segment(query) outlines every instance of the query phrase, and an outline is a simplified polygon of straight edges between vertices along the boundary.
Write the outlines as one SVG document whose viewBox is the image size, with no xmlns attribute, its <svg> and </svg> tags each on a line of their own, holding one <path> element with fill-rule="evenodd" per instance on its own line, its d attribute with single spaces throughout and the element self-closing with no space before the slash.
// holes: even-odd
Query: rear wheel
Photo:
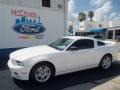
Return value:
<svg viewBox="0 0 120 90">
<path fill-rule="evenodd" d="M 105 55 L 102 59 L 100 63 L 100 67 L 104 70 L 106 70 L 110 68 L 112 63 L 112 57 L 109 55 Z"/>
<path fill-rule="evenodd" d="M 39 83 L 43 83 L 49 81 L 54 75 L 54 69 L 51 64 L 47 63 L 39 63 L 38 65 L 34 66 L 30 73 L 30 79 L 32 82 Z"/>
</svg>

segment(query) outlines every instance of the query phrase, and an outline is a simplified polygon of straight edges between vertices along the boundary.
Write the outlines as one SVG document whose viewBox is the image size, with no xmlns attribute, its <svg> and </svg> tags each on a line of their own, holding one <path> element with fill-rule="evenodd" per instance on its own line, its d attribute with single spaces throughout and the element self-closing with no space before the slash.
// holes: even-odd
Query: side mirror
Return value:
<svg viewBox="0 0 120 90">
<path fill-rule="evenodd" d="M 71 46 L 69 49 L 69 51 L 72 51 L 79 50 L 79 48 L 74 46 Z"/>
</svg>

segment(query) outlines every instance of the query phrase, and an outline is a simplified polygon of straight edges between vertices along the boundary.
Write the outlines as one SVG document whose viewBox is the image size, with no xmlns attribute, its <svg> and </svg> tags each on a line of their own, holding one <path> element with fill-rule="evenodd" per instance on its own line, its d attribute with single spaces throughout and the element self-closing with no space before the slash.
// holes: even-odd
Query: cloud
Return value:
<svg viewBox="0 0 120 90">
<path fill-rule="evenodd" d="M 109 15 L 109 18 L 110 20 L 116 17 L 117 15 L 117 13 L 113 12 Z"/>
<path fill-rule="evenodd" d="M 114 20 L 120 20 L 120 14 L 116 15 L 113 19 Z"/>
<path fill-rule="evenodd" d="M 75 14 L 74 10 L 75 12 L 75 4 L 74 0 L 69 0 L 68 5 L 68 20 L 70 20 L 70 21 L 74 18 Z"/>
<path fill-rule="evenodd" d="M 69 0 L 68 5 L 68 25 L 72 25 L 70 24 L 74 25 L 74 28 L 75 30 L 77 25 L 78 27 L 77 23 L 78 25 L 77 21 L 78 17 L 78 13 L 75 12 L 76 7 L 75 4 L 75 0 Z"/>
<path fill-rule="evenodd" d="M 91 0 L 90 3 L 90 5 L 97 6 L 95 7 L 100 7 L 102 5 L 106 2 L 110 0 Z"/>
<path fill-rule="evenodd" d="M 90 5 L 94 7 L 94 14 L 95 12 L 94 16 L 95 15 L 93 19 L 96 21 L 110 20 L 119 20 L 120 18 L 120 14 L 119 14 L 115 12 L 113 12 L 114 6 L 113 8 L 112 1 L 113 0 L 91 0 L 90 3 Z"/>
<path fill-rule="evenodd" d="M 106 0 L 108 1 L 106 2 L 101 6 L 95 9 L 94 12 L 95 14 L 94 19 L 95 21 L 108 20 L 109 18 L 109 16 L 113 8 L 112 4 L 110 0 Z"/>
</svg>

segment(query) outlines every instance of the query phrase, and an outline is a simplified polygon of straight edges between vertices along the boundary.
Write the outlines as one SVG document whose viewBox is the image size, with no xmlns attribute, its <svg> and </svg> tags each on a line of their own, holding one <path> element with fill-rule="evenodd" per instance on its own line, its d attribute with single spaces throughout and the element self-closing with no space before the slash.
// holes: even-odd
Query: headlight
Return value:
<svg viewBox="0 0 120 90">
<path fill-rule="evenodd" d="M 16 64 L 19 66 L 24 66 L 24 64 L 22 62 L 18 61 L 16 61 Z"/>
</svg>

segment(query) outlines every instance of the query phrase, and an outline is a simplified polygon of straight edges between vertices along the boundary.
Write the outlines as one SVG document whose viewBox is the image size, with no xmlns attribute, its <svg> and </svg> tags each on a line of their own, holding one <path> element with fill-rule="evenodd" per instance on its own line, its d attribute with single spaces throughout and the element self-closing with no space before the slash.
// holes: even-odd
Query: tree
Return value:
<svg viewBox="0 0 120 90">
<path fill-rule="evenodd" d="M 69 24 L 68 31 L 70 34 L 71 35 L 73 35 L 73 27 L 74 26 L 70 25 Z"/>
<path fill-rule="evenodd" d="M 86 20 L 86 15 L 84 14 L 86 13 L 80 12 L 78 16 L 78 20 L 81 22 L 85 20 Z"/>
<path fill-rule="evenodd" d="M 94 13 L 93 11 L 89 11 L 88 16 L 90 19 L 90 21 L 93 21 Z"/>
</svg>

